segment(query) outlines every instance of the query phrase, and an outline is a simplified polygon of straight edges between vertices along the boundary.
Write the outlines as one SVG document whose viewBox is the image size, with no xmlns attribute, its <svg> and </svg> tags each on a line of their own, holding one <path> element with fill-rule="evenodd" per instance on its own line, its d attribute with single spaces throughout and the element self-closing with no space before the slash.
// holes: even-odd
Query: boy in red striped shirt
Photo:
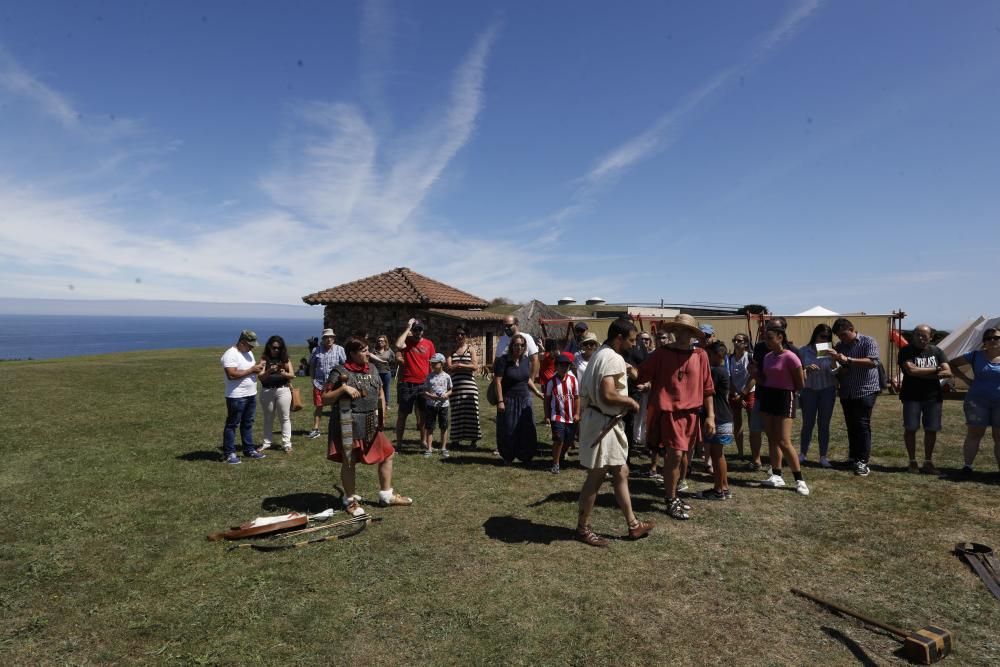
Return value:
<svg viewBox="0 0 1000 667">
<path fill-rule="evenodd" d="M 573 357 L 570 353 L 564 352 L 558 355 L 555 361 L 556 373 L 544 386 L 546 422 L 551 424 L 552 432 L 552 463 L 551 474 L 559 474 L 560 466 L 567 451 L 574 441 L 575 428 L 580 418 L 580 408 L 579 389 L 577 379 L 569 370 L 573 362 Z"/>
</svg>

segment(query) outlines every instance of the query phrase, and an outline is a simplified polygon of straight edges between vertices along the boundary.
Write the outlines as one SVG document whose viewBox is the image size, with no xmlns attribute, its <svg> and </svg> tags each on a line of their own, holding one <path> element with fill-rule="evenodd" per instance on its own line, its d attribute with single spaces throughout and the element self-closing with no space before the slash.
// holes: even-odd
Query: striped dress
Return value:
<svg viewBox="0 0 1000 667">
<path fill-rule="evenodd" d="M 463 440 L 477 441 L 482 438 L 482 433 L 479 418 L 479 387 L 472 372 L 465 370 L 456 370 L 451 375 L 453 383 L 453 391 L 450 399 L 451 409 L 450 441 L 455 442 Z M 450 358 L 451 364 L 472 364 L 471 352 L 467 346 L 463 354 L 453 353 Z"/>
</svg>

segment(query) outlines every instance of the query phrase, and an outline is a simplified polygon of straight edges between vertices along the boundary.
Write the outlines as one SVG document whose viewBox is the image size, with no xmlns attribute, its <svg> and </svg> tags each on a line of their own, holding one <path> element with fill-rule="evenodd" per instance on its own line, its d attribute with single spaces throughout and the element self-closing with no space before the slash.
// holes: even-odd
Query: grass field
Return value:
<svg viewBox="0 0 1000 667">
<path fill-rule="evenodd" d="M 694 502 L 692 522 L 674 522 L 663 514 L 662 490 L 648 479 L 633 479 L 632 492 L 638 514 L 659 524 L 650 538 L 597 550 L 571 540 L 582 473 L 576 466 L 555 477 L 545 467 L 500 467 L 489 451 L 495 427 L 484 401 L 484 448 L 445 460 L 420 457 L 414 445 L 396 457 L 395 487 L 416 500 L 412 508 L 370 509 L 383 520 L 352 539 L 274 553 L 231 551 L 204 535 L 259 515 L 338 507 L 338 467 L 326 460 L 323 441 L 303 439 L 312 419 L 308 409 L 294 415 L 294 454 L 270 453 L 266 460 L 231 467 L 218 462 L 224 410 L 219 350 L 188 350 L 0 364 L 0 412 L 4 425 L 0 559 L 0 664 L 18 664 L 691 664 L 837 665 L 902 663 L 896 641 L 788 593 L 794 585 L 896 625 L 913 629 L 932 622 L 959 634 L 951 664 L 1000 665 L 1000 604 L 950 551 L 959 540 L 1000 545 L 1000 482 L 989 446 L 980 456 L 973 481 L 959 482 L 905 473 L 899 401 L 887 395 L 877 403 L 873 474 L 863 480 L 843 470 L 805 469 L 812 496 L 753 487 L 764 475 L 733 468 L 734 500 L 720 503 Z M 958 469 L 963 429 L 960 403 L 947 403 L 937 462 L 942 469 Z M 625 525 L 606 487 L 594 516 L 595 530 L 621 536 Z M 842 418 L 836 415 L 832 459 L 847 457 Z M 373 499 L 377 486 L 373 468 L 359 471 L 359 493 Z M 695 488 L 708 486 L 699 472 Z"/>
</svg>

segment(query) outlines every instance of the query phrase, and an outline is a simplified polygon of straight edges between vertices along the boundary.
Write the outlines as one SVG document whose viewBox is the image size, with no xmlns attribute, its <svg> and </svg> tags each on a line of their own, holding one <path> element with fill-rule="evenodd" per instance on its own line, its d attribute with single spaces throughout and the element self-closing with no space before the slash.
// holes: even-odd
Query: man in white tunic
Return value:
<svg viewBox="0 0 1000 667">
<path fill-rule="evenodd" d="M 638 539 L 647 535 L 653 528 L 653 522 L 640 522 L 633 513 L 628 485 L 628 469 L 626 462 L 628 447 L 624 424 L 619 417 L 629 411 L 638 411 L 638 403 L 627 394 L 627 374 L 629 369 L 622 355 L 635 345 L 637 334 L 635 325 L 628 318 L 619 318 L 610 325 L 605 343 L 593 356 L 580 381 L 581 411 L 580 462 L 588 471 L 579 499 L 579 510 L 576 539 L 594 547 L 606 547 L 610 542 L 592 531 L 590 524 L 590 516 L 606 473 L 610 473 L 616 500 L 626 519 L 629 539 Z"/>
</svg>

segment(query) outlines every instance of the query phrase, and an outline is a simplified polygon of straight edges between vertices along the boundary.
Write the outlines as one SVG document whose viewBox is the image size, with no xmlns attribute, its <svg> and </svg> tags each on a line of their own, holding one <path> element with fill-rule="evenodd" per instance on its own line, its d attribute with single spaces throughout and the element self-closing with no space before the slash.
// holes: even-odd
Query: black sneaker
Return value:
<svg viewBox="0 0 1000 667">
<path fill-rule="evenodd" d="M 728 499 L 729 497 L 725 491 L 714 489 L 702 491 L 699 495 L 699 498 L 706 500 L 710 500 L 723 501 Z"/>
<path fill-rule="evenodd" d="M 859 461 L 855 465 L 855 475 L 864 477 L 868 476 L 870 471 L 867 463 Z"/>
</svg>

